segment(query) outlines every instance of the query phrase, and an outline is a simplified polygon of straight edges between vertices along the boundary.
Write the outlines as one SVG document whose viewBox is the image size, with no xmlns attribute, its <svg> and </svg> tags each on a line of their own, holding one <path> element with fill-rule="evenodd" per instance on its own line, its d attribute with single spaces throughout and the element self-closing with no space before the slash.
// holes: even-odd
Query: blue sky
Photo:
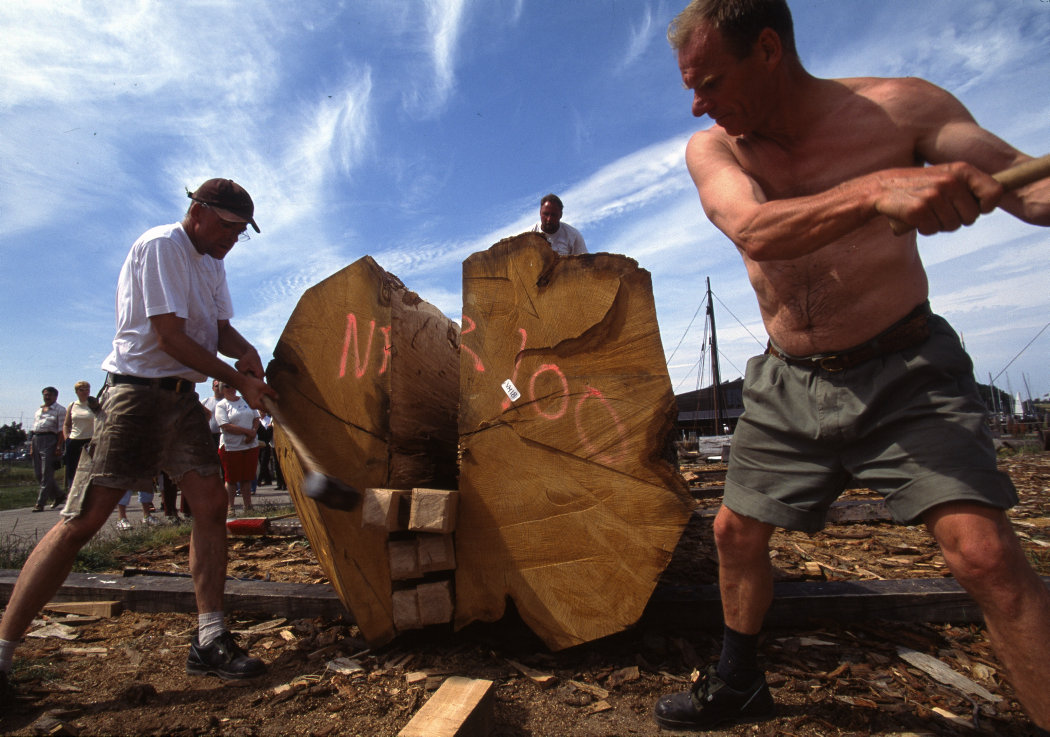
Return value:
<svg viewBox="0 0 1050 737">
<path fill-rule="evenodd" d="M 723 379 L 736 378 L 765 335 L 736 250 L 704 218 L 682 160 L 686 139 L 711 121 L 694 119 L 664 32 L 684 3 L 599 0 L 210 1 L 102 0 L 80 2 L 7 0 L 0 4 L 0 308 L 5 318 L 0 347 L 0 423 L 30 421 L 44 385 L 56 385 L 65 405 L 77 379 L 101 383 L 100 363 L 111 346 L 116 275 L 132 241 L 148 227 L 181 219 L 186 192 L 211 176 L 231 176 L 252 192 L 261 233 L 226 258 L 238 329 L 258 346 L 265 362 L 303 290 L 367 253 L 453 319 L 459 320 L 461 263 L 468 255 L 533 226 L 542 194 L 557 191 L 566 203 L 564 220 L 582 231 L 591 250 L 628 254 L 651 272 L 665 350 L 672 382 L 678 392 L 694 389 L 703 333 L 700 319 L 686 332 L 710 276 L 716 296 Z M 985 126 L 1033 156 L 1050 151 L 1050 2 L 1046 0 L 796 0 L 792 4 L 802 62 L 817 76 L 922 76 L 953 91 Z M 983 383 L 1036 338 L 997 382 L 1015 392 L 1050 393 L 1050 330 L 1035 338 L 1050 319 L 1047 267 L 1050 233 L 997 213 L 960 232 L 921 239 L 920 249 L 930 274 L 933 306 L 960 330 Z"/>
</svg>

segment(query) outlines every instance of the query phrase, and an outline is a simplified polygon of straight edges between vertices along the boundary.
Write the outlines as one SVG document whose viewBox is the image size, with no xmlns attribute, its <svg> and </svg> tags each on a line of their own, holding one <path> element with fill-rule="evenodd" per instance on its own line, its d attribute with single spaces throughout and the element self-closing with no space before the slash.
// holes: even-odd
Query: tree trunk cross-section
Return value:
<svg viewBox="0 0 1050 737">
<path fill-rule="evenodd" d="M 628 257 L 602 253 L 559 258 L 539 235 L 523 234 L 468 257 L 463 266 L 464 305 L 460 373 L 460 506 L 456 534 L 456 625 L 500 619 L 509 595 L 525 621 L 554 651 L 623 630 L 638 620 L 688 521 L 691 504 L 686 485 L 666 453 L 676 408 L 658 329 L 649 274 Z"/>
<path fill-rule="evenodd" d="M 458 330 L 455 324 L 366 256 L 306 291 L 288 321 L 267 370 L 267 380 L 278 392 L 281 418 L 307 445 L 324 472 L 362 491 L 368 487 L 404 489 L 419 487 L 456 489 L 456 409 L 458 401 Z M 387 532 L 362 525 L 361 506 L 347 513 L 320 505 L 302 494 L 303 469 L 279 424 L 275 433 L 278 459 L 305 531 L 326 574 L 368 641 L 381 644 L 394 636 Z"/>
</svg>

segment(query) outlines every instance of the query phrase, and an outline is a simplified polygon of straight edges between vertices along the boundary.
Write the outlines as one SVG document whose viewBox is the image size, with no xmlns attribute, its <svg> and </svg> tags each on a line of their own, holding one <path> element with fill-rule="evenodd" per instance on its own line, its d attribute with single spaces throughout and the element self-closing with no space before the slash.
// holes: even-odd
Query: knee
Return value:
<svg viewBox="0 0 1050 737">
<path fill-rule="evenodd" d="M 1028 564 L 1015 538 L 1009 532 L 998 530 L 986 534 L 953 541 L 950 545 L 942 545 L 942 551 L 949 569 L 962 586 L 976 596 L 983 593 L 998 596 L 1020 591 L 1016 585 L 1019 576 L 1023 576 L 1028 569 Z"/>
<path fill-rule="evenodd" d="M 750 554 L 767 555 L 769 540 L 773 530 L 772 526 L 738 514 L 723 506 L 716 517 L 714 524 L 714 537 L 720 556 L 731 553 L 737 556 L 746 556 Z"/>
</svg>

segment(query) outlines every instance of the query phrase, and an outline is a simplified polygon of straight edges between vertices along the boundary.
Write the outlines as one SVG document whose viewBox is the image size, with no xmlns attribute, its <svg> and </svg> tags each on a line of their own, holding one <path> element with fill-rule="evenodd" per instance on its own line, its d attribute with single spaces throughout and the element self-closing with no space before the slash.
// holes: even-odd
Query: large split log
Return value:
<svg viewBox="0 0 1050 737">
<path fill-rule="evenodd" d="M 472 255 L 463 263 L 464 301 L 461 358 L 460 453 L 460 507 L 456 538 L 456 625 L 500 619 L 510 595 L 525 622 L 555 651 L 623 630 L 638 620 L 689 519 L 691 503 L 686 485 L 667 454 L 675 407 L 658 329 L 649 274 L 629 258 L 608 253 L 558 258 L 540 235 L 524 234 Z"/>
<path fill-rule="evenodd" d="M 417 487 L 456 489 L 456 409 L 458 402 L 458 327 L 436 308 L 422 300 L 367 256 L 305 291 L 283 331 L 267 371 L 268 382 L 281 394 L 278 405 L 283 420 L 304 440 L 324 471 L 361 490 L 370 487 L 406 489 Z M 395 636 L 386 531 L 362 525 L 360 506 L 349 512 L 334 510 L 314 502 L 302 493 L 303 468 L 278 424 L 275 435 L 278 459 L 304 529 L 333 587 L 353 614 L 365 638 L 376 644 Z"/>
</svg>

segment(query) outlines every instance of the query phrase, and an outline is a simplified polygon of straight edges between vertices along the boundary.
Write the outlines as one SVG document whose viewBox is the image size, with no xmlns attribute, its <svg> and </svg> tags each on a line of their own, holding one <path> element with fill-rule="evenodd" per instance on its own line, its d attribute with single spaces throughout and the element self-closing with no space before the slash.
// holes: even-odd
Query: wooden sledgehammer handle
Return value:
<svg viewBox="0 0 1050 737">
<path fill-rule="evenodd" d="M 1050 153 L 1041 157 L 1030 160 L 1001 171 L 992 176 L 1008 191 L 1014 190 L 1045 178 L 1050 177 Z"/>
<path fill-rule="evenodd" d="M 262 400 L 267 412 L 280 424 L 283 431 L 288 438 L 292 447 L 300 458 L 307 472 L 322 472 L 316 460 L 298 436 L 284 419 L 276 403 L 269 396 L 263 395 Z"/>
<path fill-rule="evenodd" d="M 1050 176 L 1050 153 L 1041 157 L 1030 160 L 1003 170 L 991 176 L 997 181 L 1009 192 Z M 896 235 L 902 235 L 914 229 L 910 226 L 898 220 L 890 218 L 893 230 Z"/>
<path fill-rule="evenodd" d="M 283 418 L 277 405 L 270 397 L 264 395 L 262 399 L 265 408 L 280 425 L 295 452 L 299 457 L 306 472 L 302 492 L 308 497 L 333 509 L 348 511 L 357 506 L 361 496 L 359 491 L 336 478 L 327 474 L 301 439 Z"/>
</svg>

